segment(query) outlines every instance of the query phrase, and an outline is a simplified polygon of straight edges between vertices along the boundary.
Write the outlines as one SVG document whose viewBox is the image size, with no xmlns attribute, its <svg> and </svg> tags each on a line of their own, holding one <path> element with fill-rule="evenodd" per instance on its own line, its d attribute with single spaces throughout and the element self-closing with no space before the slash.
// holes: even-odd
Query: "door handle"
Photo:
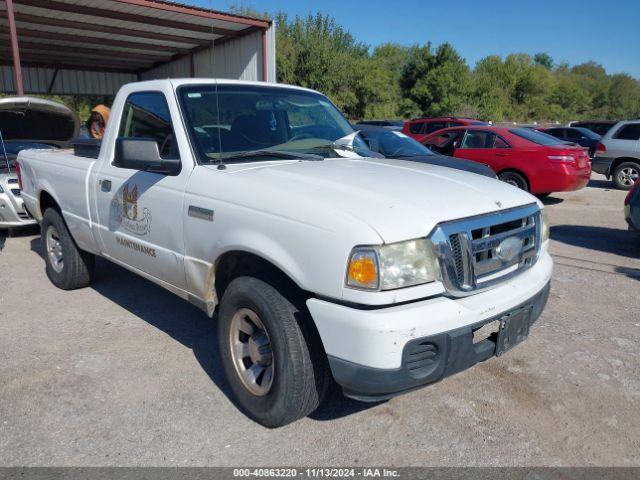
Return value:
<svg viewBox="0 0 640 480">
<path fill-rule="evenodd" d="M 109 192 L 111 191 L 112 183 L 110 180 L 102 180 L 102 178 L 99 182 L 101 189 L 102 192 Z"/>
<path fill-rule="evenodd" d="M 496 157 L 505 157 L 508 155 L 505 153 L 496 153 L 496 155 L 495 153 Z"/>
</svg>

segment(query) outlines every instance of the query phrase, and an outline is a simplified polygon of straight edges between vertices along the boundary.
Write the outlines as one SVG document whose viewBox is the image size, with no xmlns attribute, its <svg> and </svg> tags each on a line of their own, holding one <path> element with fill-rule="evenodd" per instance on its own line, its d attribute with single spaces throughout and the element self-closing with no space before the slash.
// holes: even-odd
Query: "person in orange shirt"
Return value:
<svg viewBox="0 0 640 480">
<path fill-rule="evenodd" d="M 93 108 L 86 125 L 91 138 L 98 139 L 102 139 L 110 114 L 110 108 L 101 104 Z"/>
</svg>

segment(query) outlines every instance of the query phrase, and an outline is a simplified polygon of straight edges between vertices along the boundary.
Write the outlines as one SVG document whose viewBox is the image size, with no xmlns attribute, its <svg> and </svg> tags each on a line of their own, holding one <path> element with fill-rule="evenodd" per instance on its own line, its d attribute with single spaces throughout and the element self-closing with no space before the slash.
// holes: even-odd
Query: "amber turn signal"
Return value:
<svg viewBox="0 0 640 480">
<path fill-rule="evenodd" d="M 379 282 L 378 273 L 378 265 L 376 253 L 372 250 L 364 250 L 356 251 L 352 255 L 349 264 L 347 276 L 347 284 L 352 287 L 374 290 L 378 289 Z"/>
</svg>

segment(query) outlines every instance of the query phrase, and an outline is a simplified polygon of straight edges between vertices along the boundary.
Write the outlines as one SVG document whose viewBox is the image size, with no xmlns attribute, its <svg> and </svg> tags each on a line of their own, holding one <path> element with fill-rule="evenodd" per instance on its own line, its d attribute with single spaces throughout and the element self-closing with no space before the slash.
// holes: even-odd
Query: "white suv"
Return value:
<svg viewBox="0 0 640 480">
<path fill-rule="evenodd" d="M 625 190 L 629 190 L 640 176 L 640 121 L 623 121 L 618 123 L 603 136 L 596 150 L 596 155 L 592 161 L 592 170 L 612 178 L 617 188 Z"/>
</svg>

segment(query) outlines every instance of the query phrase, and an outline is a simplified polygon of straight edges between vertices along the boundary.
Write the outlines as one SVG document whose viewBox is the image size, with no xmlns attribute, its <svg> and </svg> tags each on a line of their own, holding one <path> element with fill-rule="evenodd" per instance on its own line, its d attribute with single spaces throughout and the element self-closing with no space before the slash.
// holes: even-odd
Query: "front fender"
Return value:
<svg viewBox="0 0 640 480">
<path fill-rule="evenodd" d="M 309 289 L 309 282 L 302 267 L 284 247 L 275 239 L 262 232 L 245 229 L 239 229 L 227 232 L 213 245 L 203 250 L 201 258 L 197 258 L 190 256 L 185 256 L 185 270 L 188 289 L 192 294 L 205 302 L 214 306 L 219 301 L 215 296 L 215 271 L 219 260 L 225 254 L 232 251 L 250 253 L 272 264 L 283 272 L 302 289 Z M 210 260 L 202 260 L 203 257 Z"/>
</svg>

